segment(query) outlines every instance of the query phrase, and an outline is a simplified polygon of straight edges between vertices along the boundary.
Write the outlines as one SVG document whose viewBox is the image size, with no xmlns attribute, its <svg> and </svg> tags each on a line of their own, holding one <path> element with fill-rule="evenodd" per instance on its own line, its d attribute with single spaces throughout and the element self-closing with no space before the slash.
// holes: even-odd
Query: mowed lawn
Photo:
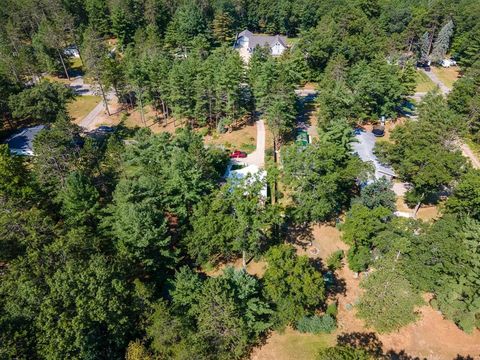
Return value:
<svg viewBox="0 0 480 360">
<path fill-rule="evenodd" d="M 79 96 L 72 102 L 68 104 L 67 109 L 70 115 L 75 122 L 81 121 L 84 117 L 90 113 L 101 100 L 101 96 L 89 95 Z"/>
<path fill-rule="evenodd" d="M 303 334 L 290 328 L 288 328 L 282 333 L 275 331 L 271 334 L 264 345 L 255 349 L 252 353 L 251 360 L 289 360 L 294 359 L 311 360 L 315 359 L 320 349 L 335 345 L 336 337 L 334 334 L 320 334 L 316 335 L 312 334 Z"/>
<path fill-rule="evenodd" d="M 428 92 L 436 88 L 436 86 L 425 73 L 421 70 L 417 70 L 416 77 L 417 84 L 416 85 L 416 92 Z"/>
<path fill-rule="evenodd" d="M 451 89 L 452 89 L 454 83 L 459 77 L 459 68 L 457 67 L 444 68 L 442 67 L 432 67 L 432 72 L 438 77 L 440 81 L 442 81 L 444 85 Z"/>
</svg>

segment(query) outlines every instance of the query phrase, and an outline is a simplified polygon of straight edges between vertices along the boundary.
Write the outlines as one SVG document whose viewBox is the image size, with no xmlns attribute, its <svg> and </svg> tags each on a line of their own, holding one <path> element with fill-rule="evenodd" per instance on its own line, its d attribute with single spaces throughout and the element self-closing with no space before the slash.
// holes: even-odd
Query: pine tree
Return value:
<svg viewBox="0 0 480 360">
<path fill-rule="evenodd" d="M 212 23 L 212 28 L 213 26 L 212 32 L 215 39 L 220 43 L 226 43 L 234 41 L 234 33 L 232 27 L 233 23 L 233 19 L 228 13 L 223 11 L 220 11 L 216 13 Z"/>
<path fill-rule="evenodd" d="M 358 316 L 366 321 L 367 326 L 371 326 L 381 333 L 387 333 L 398 329 L 416 320 L 419 317 L 415 311 L 415 307 L 422 304 L 422 298 L 400 271 L 400 265 L 398 255 L 389 255 L 376 264 L 376 269 L 361 282 L 361 287 L 366 290 L 358 305 Z"/>
<path fill-rule="evenodd" d="M 452 19 L 443 26 L 438 35 L 434 43 L 433 48 L 431 55 L 432 61 L 437 62 L 441 62 L 445 56 L 449 48 L 451 36 L 453 35 L 454 25 Z"/>
<path fill-rule="evenodd" d="M 429 62 L 430 43 L 431 45 L 430 35 L 427 30 L 421 37 L 419 47 L 420 45 L 420 62 L 425 63 Z"/>
</svg>

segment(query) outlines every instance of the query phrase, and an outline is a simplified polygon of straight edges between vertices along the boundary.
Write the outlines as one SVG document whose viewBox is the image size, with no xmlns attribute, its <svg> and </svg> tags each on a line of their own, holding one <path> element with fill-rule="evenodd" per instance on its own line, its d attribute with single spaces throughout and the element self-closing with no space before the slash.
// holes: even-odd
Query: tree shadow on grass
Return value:
<svg viewBox="0 0 480 360">
<path fill-rule="evenodd" d="M 326 293 L 327 297 L 332 298 L 336 298 L 337 294 L 338 295 L 346 296 L 346 283 L 344 279 L 340 277 L 334 272 L 330 272 L 333 279 L 333 280 L 331 285 L 327 286 L 326 291 Z"/>
<path fill-rule="evenodd" d="M 363 349 L 376 359 L 389 360 L 428 360 L 425 358 L 421 358 L 407 354 L 404 350 L 398 351 L 391 350 L 384 352 L 382 348 L 382 343 L 375 332 L 353 332 L 351 333 L 345 333 L 338 335 L 337 340 L 338 345 L 348 346 L 349 347 L 359 349 Z M 459 360 L 464 359 L 460 357 L 454 360 Z M 465 358 L 466 360 L 470 358 Z"/>
<path fill-rule="evenodd" d="M 314 238 L 312 229 L 312 225 L 308 223 L 299 224 L 291 222 L 293 223 L 286 224 L 283 229 L 283 237 L 287 242 L 291 244 L 300 246 L 303 250 L 307 251 L 313 242 Z"/>
</svg>

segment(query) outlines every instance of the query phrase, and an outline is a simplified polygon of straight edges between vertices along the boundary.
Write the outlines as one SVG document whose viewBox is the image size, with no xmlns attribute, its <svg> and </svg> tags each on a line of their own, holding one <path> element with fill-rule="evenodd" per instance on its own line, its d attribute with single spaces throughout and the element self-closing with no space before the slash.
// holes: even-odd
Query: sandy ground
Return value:
<svg viewBox="0 0 480 360">
<path fill-rule="evenodd" d="M 440 217 L 439 207 L 432 205 L 422 205 L 417 213 L 416 218 L 426 221 L 432 221 Z M 397 210 L 403 212 L 413 213 L 413 209 L 408 207 L 404 201 L 403 197 L 401 196 L 396 199 Z"/>
<path fill-rule="evenodd" d="M 262 278 L 266 270 L 267 263 L 262 260 L 257 261 L 253 260 L 247 263 L 247 272 L 251 275 L 259 277 L 257 278 Z M 236 269 L 242 269 L 242 259 L 240 258 L 235 261 L 236 262 L 226 264 L 222 264 L 209 271 L 204 272 L 209 276 L 218 276 L 222 274 L 224 269 L 228 266 L 232 266 Z"/>
<path fill-rule="evenodd" d="M 255 146 L 257 139 L 257 134 L 256 123 L 252 124 L 248 124 L 242 127 L 231 132 L 223 133 L 225 134 L 207 135 L 205 138 L 205 144 L 214 144 L 223 145 L 229 148 L 240 148 L 242 144 L 247 144 Z"/>
<path fill-rule="evenodd" d="M 415 323 L 407 326 L 394 333 L 381 335 L 366 327 L 362 320 L 357 318 L 355 308 L 350 306 L 358 302 L 361 292 L 359 285 L 361 277 L 357 278 L 353 272 L 346 266 L 336 272 L 340 290 L 334 297 L 338 303 L 338 328 L 332 339 L 340 338 L 346 334 L 351 337 L 355 337 L 372 348 L 378 348 L 378 353 L 387 354 L 389 359 L 413 360 L 417 359 L 438 360 L 455 360 L 459 354 L 466 359 L 480 359 L 480 331 L 476 331 L 472 334 L 467 334 L 456 327 L 451 321 L 444 319 L 440 313 L 427 304 L 418 309 L 421 318 Z M 321 341 L 312 334 L 312 338 L 306 338 L 295 330 L 289 329 L 283 334 L 274 331 L 267 339 L 264 345 L 254 349 L 251 356 L 252 360 L 295 359 L 314 360 L 316 354 L 321 347 L 330 345 L 328 339 Z M 312 258 L 319 258 L 323 262 L 333 252 L 339 249 L 347 250 L 348 246 L 341 241 L 341 234 L 333 225 L 316 225 L 305 231 L 296 244 L 299 254 L 305 254 Z M 312 249 L 319 250 L 312 253 Z"/>
</svg>

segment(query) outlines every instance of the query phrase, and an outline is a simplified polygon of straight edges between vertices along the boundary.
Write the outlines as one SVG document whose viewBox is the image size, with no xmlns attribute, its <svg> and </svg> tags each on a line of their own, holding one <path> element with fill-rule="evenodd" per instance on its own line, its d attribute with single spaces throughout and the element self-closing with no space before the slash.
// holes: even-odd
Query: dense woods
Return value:
<svg viewBox="0 0 480 360">
<path fill-rule="evenodd" d="M 305 332 L 330 332 L 335 328 L 335 314 L 328 300 L 328 274 L 342 263 L 342 252 L 327 265 L 312 261 L 289 243 L 291 229 L 309 224 L 336 221 L 349 248 L 345 257 L 351 270 L 370 274 L 360 282 L 364 292 L 356 305 L 358 316 L 379 333 L 394 331 L 418 319 L 417 307 L 424 304 L 423 293 L 433 294 L 430 304 L 467 333 L 480 327 L 480 175 L 461 154 L 456 143 L 465 136 L 480 144 L 480 3 L 475 0 L 353 0 L 234 0 L 204 1 L 130 0 L 4 0 L 0 9 L 0 140 L 27 124 L 49 124 L 34 140 L 35 157 L 28 158 L 11 155 L 7 145 L 0 145 L 0 359 L 242 359 L 272 331 L 291 326 Z M 378 143 L 374 151 L 382 162 L 392 166 L 400 180 L 412 184 L 405 196 L 408 204 L 437 203 L 442 196 L 441 218 L 431 223 L 395 217 L 395 195 L 388 179 L 372 180 L 372 167 L 353 153 L 354 126 L 382 118 L 398 119 L 416 88 L 416 61 L 440 61 L 448 54 L 457 58 L 462 75 L 446 98 L 432 90 L 418 106 L 418 118 L 395 128 L 389 142 Z M 107 105 L 112 94 L 146 123 L 146 107 L 155 110 L 158 122 L 176 121 L 176 134 L 153 134 L 148 128 L 132 129 L 120 124 L 114 132 L 98 137 L 87 136 L 68 116 L 67 105 L 79 95 L 51 77 L 68 79 L 77 73 L 79 60 L 85 75 Z M 219 147 L 205 145 L 199 126 L 221 133 L 260 118 L 265 120 L 273 147 L 266 180 L 259 177 L 237 182 L 223 181 L 229 155 Z M 291 142 L 302 106 L 294 90 L 308 82 L 317 82 L 318 139 L 306 146 Z M 237 34 L 246 28 L 253 32 L 288 35 L 293 43 L 281 57 L 272 57 L 267 49 L 257 46 L 247 67 L 233 45 Z M 342 345 L 321 350 L 318 359 L 370 359 L 368 352 Z M 262 277 L 245 272 L 246 261 L 263 258 L 267 266 Z M 228 266 L 214 275 L 207 270 L 242 258 L 242 268 Z M 268 181 L 268 198 L 258 200 Z M 291 202 L 276 201 L 287 194 Z"/>
</svg>

